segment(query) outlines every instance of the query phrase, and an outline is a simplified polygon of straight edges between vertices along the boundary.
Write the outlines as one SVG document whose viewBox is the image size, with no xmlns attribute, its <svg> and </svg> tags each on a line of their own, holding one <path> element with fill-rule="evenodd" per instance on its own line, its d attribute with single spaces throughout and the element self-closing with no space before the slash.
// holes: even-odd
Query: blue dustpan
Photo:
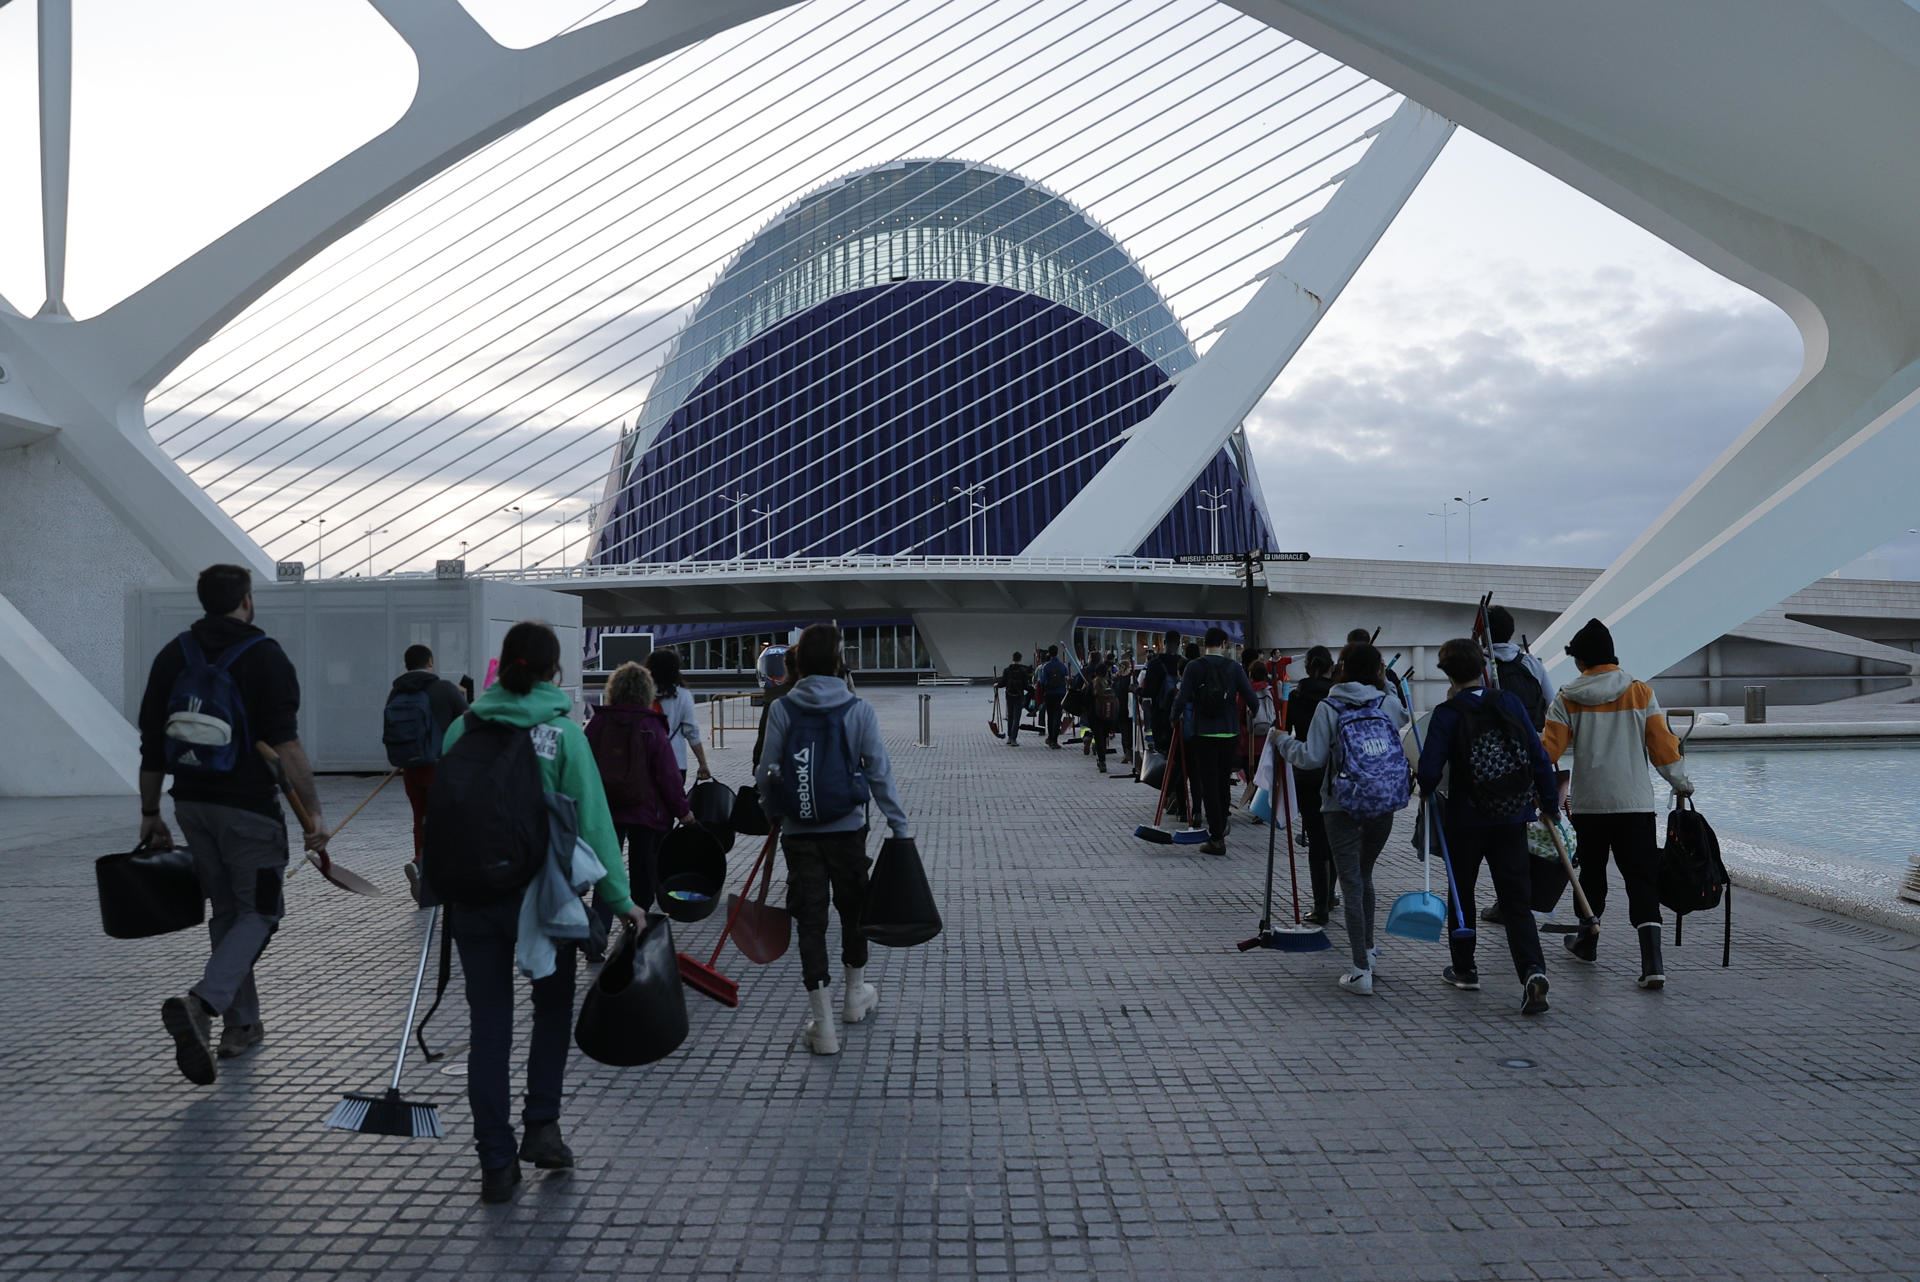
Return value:
<svg viewBox="0 0 1920 1282">
<path fill-rule="evenodd" d="M 1445 930 L 1446 906 L 1443 898 L 1429 890 L 1418 892 L 1409 892 L 1397 898 L 1391 909 L 1385 927 L 1387 934 L 1429 942 L 1440 941 Z"/>
<path fill-rule="evenodd" d="M 1257 791 L 1249 807 L 1249 813 L 1261 822 L 1269 825 L 1274 822 L 1273 795 L 1270 789 L 1262 788 Z"/>
</svg>

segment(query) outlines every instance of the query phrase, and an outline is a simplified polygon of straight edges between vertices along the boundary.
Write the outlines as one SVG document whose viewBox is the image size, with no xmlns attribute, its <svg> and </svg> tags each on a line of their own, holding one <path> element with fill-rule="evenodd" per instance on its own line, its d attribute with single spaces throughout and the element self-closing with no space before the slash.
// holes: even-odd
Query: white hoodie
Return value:
<svg viewBox="0 0 1920 1282">
<path fill-rule="evenodd" d="M 1569 751 L 1575 757 L 1571 809 L 1574 814 L 1641 813 L 1656 809 L 1648 767 L 1656 768 L 1683 796 L 1693 791 L 1681 758 L 1681 750 L 1650 687 L 1611 664 L 1588 669 L 1560 690 L 1549 709 L 1542 742 L 1556 765 Z"/>
</svg>

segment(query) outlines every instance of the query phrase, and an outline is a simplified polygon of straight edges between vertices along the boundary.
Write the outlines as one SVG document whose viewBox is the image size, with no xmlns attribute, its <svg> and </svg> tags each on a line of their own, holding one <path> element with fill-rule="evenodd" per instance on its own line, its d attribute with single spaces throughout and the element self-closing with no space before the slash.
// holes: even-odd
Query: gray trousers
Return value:
<svg viewBox="0 0 1920 1282">
<path fill-rule="evenodd" d="M 261 1020 L 253 969 L 282 918 L 284 907 L 282 888 L 289 855 L 288 839 L 284 821 L 234 807 L 198 802 L 176 802 L 175 809 L 185 843 L 192 852 L 200 885 L 210 902 L 209 931 L 213 948 L 200 981 L 190 991 L 222 1016 L 228 1026 L 249 1026 Z"/>
<path fill-rule="evenodd" d="M 1364 970 L 1372 968 L 1367 950 L 1373 946 L 1375 913 L 1373 869 L 1391 834 L 1395 817 L 1391 814 L 1360 820 L 1338 810 L 1325 810 L 1322 815 L 1328 844 L 1341 884 L 1343 909 L 1354 967 Z"/>
</svg>

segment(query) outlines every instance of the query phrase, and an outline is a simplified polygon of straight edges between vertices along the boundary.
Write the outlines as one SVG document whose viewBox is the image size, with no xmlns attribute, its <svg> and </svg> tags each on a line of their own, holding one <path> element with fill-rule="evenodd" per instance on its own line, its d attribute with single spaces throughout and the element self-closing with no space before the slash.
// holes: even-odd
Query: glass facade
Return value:
<svg viewBox="0 0 1920 1282">
<path fill-rule="evenodd" d="M 932 672 L 935 664 L 912 624 L 854 624 L 843 629 L 843 648 L 848 664 L 856 672 Z M 686 672 L 704 675 L 743 675 L 753 673 L 762 650 L 769 644 L 787 645 L 787 629 L 776 632 L 755 632 L 699 638 L 656 647 L 677 652 Z"/>
</svg>

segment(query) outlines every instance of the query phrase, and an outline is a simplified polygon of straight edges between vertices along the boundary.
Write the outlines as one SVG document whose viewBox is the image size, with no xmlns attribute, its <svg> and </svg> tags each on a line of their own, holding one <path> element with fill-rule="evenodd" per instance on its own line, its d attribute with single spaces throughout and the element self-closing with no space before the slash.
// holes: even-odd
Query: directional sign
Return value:
<svg viewBox="0 0 1920 1282">
<path fill-rule="evenodd" d="M 1250 557 L 1256 564 L 1268 561 L 1295 562 L 1308 562 L 1311 558 L 1307 552 L 1274 552 L 1254 551 L 1238 553 L 1189 554 L 1178 555 L 1174 559 L 1176 563 L 1190 565 L 1213 564 L 1224 564 L 1243 565 Z"/>
<path fill-rule="evenodd" d="M 1304 563 L 1310 561 L 1311 555 L 1306 552 L 1268 552 L 1263 554 L 1263 560 L 1274 561 Z"/>
</svg>

